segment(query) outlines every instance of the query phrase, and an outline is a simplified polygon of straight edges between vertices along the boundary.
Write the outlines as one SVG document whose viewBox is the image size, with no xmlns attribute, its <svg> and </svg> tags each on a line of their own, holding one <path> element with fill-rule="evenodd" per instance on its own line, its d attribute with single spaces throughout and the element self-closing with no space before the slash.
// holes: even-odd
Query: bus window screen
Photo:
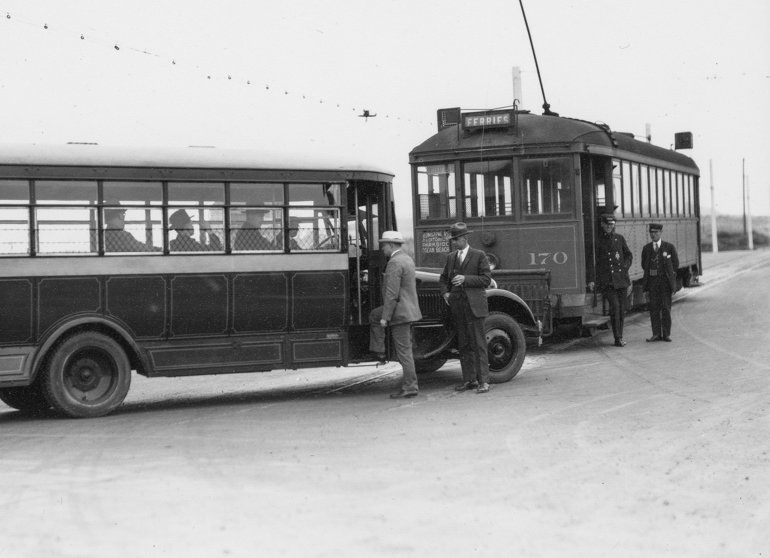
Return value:
<svg viewBox="0 0 770 558">
<path fill-rule="evenodd" d="M 270 209 L 266 207 L 249 207 L 247 208 L 231 208 L 230 213 L 231 238 L 232 250 L 237 252 L 244 251 L 283 251 L 283 209 Z"/>
<path fill-rule="evenodd" d="M 420 219 L 426 220 L 437 219 L 446 219 L 456 217 L 456 193 L 454 164 L 440 164 L 426 167 L 418 167 L 418 192 L 420 212 Z"/>
<path fill-rule="evenodd" d="M 0 208 L 0 254 L 29 254 L 29 210 L 26 208 Z"/>
<path fill-rule="evenodd" d="M 526 216 L 545 215 L 553 216 L 558 215 L 564 216 L 573 214 L 573 189 L 571 173 L 571 159 L 564 157 L 543 159 L 530 159 L 522 160 L 520 166 L 521 174 L 523 214 Z"/>
<path fill-rule="evenodd" d="M 98 234 L 96 214 L 96 208 L 78 208 L 62 207 L 60 208 L 35 208 L 37 230 L 37 252 L 41 254 L 71 254 L 98 253 Z"/>
<path fill-rule="evenodd" d="M 477 163 L 468 163 L 464 165 L 465 217 L 497 216 L 512 215 L 512 165 L 511 160 L 505 161 L 485 161 Z"/>
</svg>

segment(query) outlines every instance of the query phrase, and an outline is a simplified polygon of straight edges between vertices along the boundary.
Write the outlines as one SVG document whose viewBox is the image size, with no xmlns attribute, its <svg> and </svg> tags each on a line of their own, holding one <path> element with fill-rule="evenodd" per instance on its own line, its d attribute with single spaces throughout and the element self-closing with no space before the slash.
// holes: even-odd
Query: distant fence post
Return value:
<svg viewBox="0 0 770 558">
<path fill-rule="evenodd" d="M 714 187 L 713 170 L 712 161 L 710 158 L 709 163 L 711 198 L 711 217 L 712 249 L 712 253 L 718 253 L 718 244 L 717 229 L 715 205 Z"/>
</svg>

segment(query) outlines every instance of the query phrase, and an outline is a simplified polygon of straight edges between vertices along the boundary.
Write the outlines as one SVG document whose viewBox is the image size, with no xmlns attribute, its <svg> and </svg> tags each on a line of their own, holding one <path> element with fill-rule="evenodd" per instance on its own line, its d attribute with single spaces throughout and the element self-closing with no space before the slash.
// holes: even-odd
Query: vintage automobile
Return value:
<svg viewBox="0 0 770 558">
<path fill-rule="evenodd" d="M 511 380 L 520 370 L 524 361 L 528 336 L 537 344 L 542 340 L 543 326 L 550 310 L 550 272 L 542 269 L 524 271 L 514 270 L 496 270 L 492 271 L 493 283 L 487 290 L 488 304 L 490 313 L 486 320 L 486 334 L 490 371 L 491 383 L 502 383 Z M 440 270 L 435 268 L 418 268 L 417 272 L 419 301 L 423 319 L 413 326 L 413 352 L 417 371 L 421 373 L 435 372 L 450 359 L 458 359 L 457 338 L 449 317 L 449 307 L 442 297 L 439 288 Z"/>
</svg>

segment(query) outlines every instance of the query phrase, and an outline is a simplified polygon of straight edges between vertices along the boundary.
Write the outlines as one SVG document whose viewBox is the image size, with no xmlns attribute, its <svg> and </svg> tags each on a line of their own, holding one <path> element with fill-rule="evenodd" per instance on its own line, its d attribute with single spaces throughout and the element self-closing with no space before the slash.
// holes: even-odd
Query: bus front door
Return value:
<svg viewBox="0 0 770 558">
<path fill-rule="evenodd" d="M 384 224 L 380 218 L 385 207 L 385 194 L 381 183 L 353 181 L 348 184 L 347 197 L 347 226 L 350 286 L 348 353 L 350 362 L 360 362 L 367 359 L 369 352 L 369 312 L 381 304 L 381 280 L 386 261 L 378 243 Z"/>
</svg>

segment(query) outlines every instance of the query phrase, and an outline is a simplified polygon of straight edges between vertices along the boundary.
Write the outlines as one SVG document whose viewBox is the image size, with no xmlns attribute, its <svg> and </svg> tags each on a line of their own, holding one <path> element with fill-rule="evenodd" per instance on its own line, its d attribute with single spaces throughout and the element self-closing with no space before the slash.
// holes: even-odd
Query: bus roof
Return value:
<svg viewBox="0 0 770 558">
<path fill-rule="evenodd" d="M 228 149 L 209 147 L 166 148 L 105 146 L 78 143 L 61 145 L 0 145 L 0 166 L 91 167 L 122 168 L 179 168 L 188 169 L 291 170 L 373 174 L 380 175 L 379 180 L 390 180 L 394 174 L 377 166 L 338 157 L 308 155 L 302 152 L 292 154 L 268 152 L 264 150 Z"/>
<path fill-rule="evenodd" d="M 531 114 L 527 112 L 517 112 L 518 122 L 515 135 L 510 128 L 489 128 L 481 132 L 465 132 L 454 126 L 444 129 L 410 151 L 410 163 L 420 162 L 422 156 L 451 152 L 455 153 L 469 152 L 473 153 L 484 150 L 531 147 L 539 146 L 543 147 L 580 144 L 598 147 L 601 152 L 619 150 L 689 168 L 698 174 L 698 168 L 693 159 L 676 151 L 634 139 L 631 134 L 613 131 L 605 125 L 572 118 Z"/>
</svg>

